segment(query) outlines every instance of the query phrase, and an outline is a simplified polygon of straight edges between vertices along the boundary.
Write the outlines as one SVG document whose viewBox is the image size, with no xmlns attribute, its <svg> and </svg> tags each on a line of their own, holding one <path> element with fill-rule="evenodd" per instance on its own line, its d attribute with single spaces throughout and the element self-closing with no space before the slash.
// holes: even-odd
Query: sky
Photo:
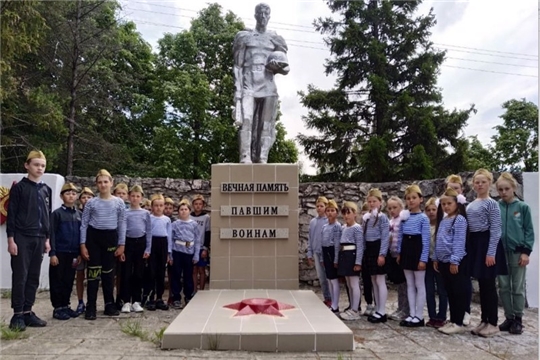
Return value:
<svg viewBox="0 0 540 360">
<path fill-rule="evenodd" d="M 441 69 L 438 84 L 442 91 L 444 106 L 448 109 L 467 109 L 474 103 L 478 113 L 471 116 L 464 131 L 465 136 L 477 135 L 479 140 L 485 145 L 491 143 L 491 137 L 497 133 L 492 127 L 503 123 L 499 116 L 503 114 L 502 103 L 508 100 L 525 98 L 538 105 L 538 3 L 534 0 L 522 0 L 498 2 L 483 0 L 467 1 L 423 1 L 417 13 L 426 15 L 432 7 L 437 23 L 432 29 L 431 39 L 436 46 L 447 51 L 447 59 Z M 282 121 L 287 131 L 287 138 L 295 139 L 298 134 L 317 134 L 315 130 L 307 130 L 301 117 L 308 112 L 301 104 L 297 92 L 307 90 L 308 85 L 312 84 L 321 89 L 331 89 L 335 83 L 335 76 L 325 76 L 324 61 L 331 55 L 323 42 L 323 36 L 316 32 L 312 25 L 314 18 L 332 16 L 325 1 L 267 0 L 267 4 L 271 7 L 271 16 L 268 28 L 284 37 L 289 47 L 288 57 L 291 70 L 287 76 L 276 75 L 276 82 L 281 101 Z M 123 18 L 136 22 L 138 30 L 146 41 L 156 50 L 158 41 L 166 32 L 175 33 L 189 28 L 191 19 L 211 2 L 207 0 L 173 1 L 137 0 L 123 0 Z M 247 27 L 254 27 L 254 7 L 261 1 L 216 0 L 225 11 L 229 10 L 243 19 Z M 303 164 L 303 173 L 315 175 L 316 169 L 300 148 L 300 160 Z"/>
</svg>

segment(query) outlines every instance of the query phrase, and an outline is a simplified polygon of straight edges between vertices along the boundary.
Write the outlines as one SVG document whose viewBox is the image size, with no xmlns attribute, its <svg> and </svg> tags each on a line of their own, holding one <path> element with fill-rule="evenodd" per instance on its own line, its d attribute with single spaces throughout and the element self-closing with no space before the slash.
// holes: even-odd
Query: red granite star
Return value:
<svg viewBox="0 0 540 360">
<path fill-rule="evenodd" d="M 243 316 L 248 315 L 263 314 L 284 317 L 280 310 L 284 310 L 293 309 L 294 306 L 285 303 L 281 303 L 273 299 L 263 298 L 252 298 L 248 299 L 245 299 L 239 302 L 223 306 L 227 308 L 239 311 L 233 316 Z"/>
</svg>

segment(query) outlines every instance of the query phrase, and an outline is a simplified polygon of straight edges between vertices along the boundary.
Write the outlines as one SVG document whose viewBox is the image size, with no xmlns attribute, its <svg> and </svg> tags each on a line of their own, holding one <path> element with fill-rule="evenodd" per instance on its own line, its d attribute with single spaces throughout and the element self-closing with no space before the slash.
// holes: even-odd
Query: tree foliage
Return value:
<svg viewBox="0 0 540 360">
<path fill-rule="evenodd" d="M 321 179 L 331 180 L 376 181 L 387 181 L 401 179 L 423 179 L 460 170 L 464 140 L 461 136 L 461 132 L 474 108 L 450 111 L 443 108 L 440 90 L 436 85 L 438 70 L 444 60 L 445 53 L 434 49 L 429 37 L 435 20 L 432 12 L 425 16 L 415 16 L 420 1 L 327 1 L 328 6 L 335 16 L 331 18 L 320 18 L 315 21 L 315 29 L 325 35 L 331 54 L 325 65 L 326 74 L 337 74 L 337 81 L 334 89 L 322 90 L 310 85 L 306 92 L 299 92 L 302 104 L 309 110 L 303 120 L 308 128 L 319 130 L 320 136 L 299 135 L 298 138 L 306 153 L 319 166 Z"/>
</svg>

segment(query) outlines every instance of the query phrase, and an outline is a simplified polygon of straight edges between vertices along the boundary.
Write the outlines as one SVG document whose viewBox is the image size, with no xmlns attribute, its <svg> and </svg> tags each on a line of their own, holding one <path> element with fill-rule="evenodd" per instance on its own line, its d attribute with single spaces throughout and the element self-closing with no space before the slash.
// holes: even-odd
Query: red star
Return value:
<svg viewBox="0 0 540 360">
<path fill-rule="evenodd" d="M 263 298 L 252 298 L 250 299 L 245 299 L 240 302 L 227 305 L 223 307 L 239 311 L 233 316 L 242 316 L 249 315 L 262 314 L 278 316 L 283 317 L 280 310 L 294 309 L 294 306 L 287 304 L 279 302 L 273 299 Z"/>
</svg>

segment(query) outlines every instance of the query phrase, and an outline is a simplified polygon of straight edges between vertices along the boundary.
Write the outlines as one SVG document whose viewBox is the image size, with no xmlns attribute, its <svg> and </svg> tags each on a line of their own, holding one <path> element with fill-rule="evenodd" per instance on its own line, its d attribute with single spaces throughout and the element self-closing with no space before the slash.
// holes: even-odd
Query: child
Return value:
<svg viewBox="0 0 540 360">
<path fill-rule="evenodd" d="M 69 320 L 67 319 L 78 317 L 80 314 L 70 308 L 70 299 L 77 266 L 81 260 L 80 255 L 80 236 L 81 212 L 76 208 L 75 203 L 77 196 L 77 188 L 71 183 L 67 183 L 62 187 L 60 195 L 63 201 L 63 205 L 51 213 L 51 235 L 50 239 L 51 249 L 49 253 L 50 259 L 49 275 L 50 287 L 50 296 L 53 309 L 53 318 L 60 320 Z"/>
<path fill-rule="evenodd" d="M 382 200 L 382 194 L 379 189 L 375 188 L 369 190 L 367 198 L 367 203 L 370 211 L 363 215 L 363 234 L 365 241 L 365 249 L 362 267 L 362 273 L 366 272 L 371 278 L 377 310 L 367 320 L 372 323 L 383 323 L 387 321 L 386 309 L 385 308 L 388 295 L 385 276 L 386 272 L 385 263 L 385 258 L 388 251 L 389 243 L 389 222 L 387 216 L 381 212 Z"/>
<path fill-rule="evenodd" d="M 397 257 L 399 254 L 397 250 L 398 236 L 401 223 L 400 213 L 404 207 L 403 201 L 396 196 L 392 196 L 387 201 L 387 208 L 390 218 L 389 223 L 390 227 L 389 229 L 390 235 L 389 251 L 387 257 L 388 280 L 397 285 L 398 301 L 398 307 L 396 311 L 390 315 L 390 319 L 400 321 L 405 319 L 409 313 L 409 306 L 407 292 L 407 286 L 403 270 L 397 262 Z"/>
<path fill-rule="evenodd" d="M 190 215 L 191 219 L 197 222 L 199 229 L 200 240 L 201 248 L 199 256 L 199 261 L 194 265 L 193 272 L 194 294 L 199 290 L 204 290 L 206 282 L 206 268 L 209 263 L 209 253 L 211 236 L 210 229 L 210 215 L 203 210 L 206 203 L 202 195 L 195 195 L 192 202 L 193 210 Z"/>
<path fill-rule="evenodd" d="M 194 285 L 193 282 L 193 265 L 199 261 L 199 256 L 201 245 L 201 238 L 199 232 L 199 227 L 196 221 L 190 219 L 190 205 L 188 200 L 184 199 L 179 203 L 179 219 L 172 224 L 172 240 L 171 244 L 172 252 L 172 273 L 171 285 L 173 293 L 173 306 L 178 309 L 182 308 L 181 299 L 180 279 L 183 277 L 183 291 L 186 307 L 192 297 Z"/>
<path fill-rule="evenodd" d="M 175 206 L 174 200 L 168 197 L 166 197 L 165 200 L 164 215 L 168 216 L 171 220 L 171 222 L 174 222 L 176 219 L 173 214 L 174 214 Z"/>
<path fill-rule="evenodd" d="M 470 279 L 468 275 L 467 266 L 467 260 L 465 247 L 467 232 L 467 223 L 465 206 L 464 205 L 466 201 L 464 196 L 457 193 L 453 188 L 448 188 L 440 199 L 440 203 L 438 211 L 438 223 L 436 226 L 436 235 L 435 250 L 433 254 L 433 270 L 441 275 L 450 305 L 450 323 L 438 328 L 439 331 L 446 334 L 455 334 L 465 332 L 467 328 L 463 325 L 463 321 L 467 299 L 465 283 Z M 428 200 L 426 208 L 431 205 Z M 448 215 L 443 217 L 443 212 Z M 438 285 L 438 291 L 442 288 Z"/>
<path fill-rule="evenodd" d="M 317 216 L 311 219 L 309 226 L 307 256 L 308 265 L 311 266 L 315 265 L 316 272 L 320 283 L 325 305 L 330 306 L 332 302 L 328 283 L 325 270 L 322 265 L 323 260 L 322 255 L 321 240 L 322 242 L 322 227 L 328 223 L 325 213 L 325 211 L 328 201 L 326 197 L 322 196 L 316 200 L 316 206 Z"/>
<path fill-rule="evenodd" d="M 96 306 L 100 279 L 102 283 L 102 287 L 105 306 L 104 314 L 110 316 L 118 316 L 119 312 L 114 303 L 113 291 L 114 291 L 113 269 L 116 257 L 122 256 L 124 252 L 126 228 L 125 215 L 125 207 L 122 200 L 111 195 L 111 188 L 114 182 L 111 175 L 107 170 L 103 169 L 96 174 L 96 184 L 100 194 L 86 203 L 82 216 L 80 241 L 81 255 L 87 262 L 87 302 L 85 314 L 85 320 L 93 320 L 97 319 Z"/>
<path fill-rule="evenodd" d="M 361 274 L 364 298 L 366 302 L 366 309 L 363 314 L 365 316 L 371 316 L 375 313 L 375 309 L 376 303 L 374 305 L 373 287 L 370 273 L 367 271 L 362 271 Z M 360 214 L 360 223 L 363 227 L 364 223 L 363 218 L 365 214 L 369 212 L 369 205 L 366 201 L 362 206 Z M 348 296 L 349 295 L 347 286 L 346 288 Z M 364 257 L 366 256 L 364 253 Z"/>
<path fill-rule="evenodd" d="M 86 261 L 80 257 L 79 263 L 76 269 L 76 289 L 78 300 L 78 305 L 76 311 L 77 315 L 84 313 L 86 308 L 83 299 L 84 293 L 84 289 L 85 271 L 87 267 Z M 79 196 L 79 209 L 82 215 L 86 203 L 95 196 L 92 190 L 85 186 Z"/>
<path fill-rule="evenodd" d="M 499 204 L 489 196 L 490 186 L 493 179 L 492 174 L 484 169 L 478 169 L 473 176 L 473 185 L 477 198 L 467 206 L 467 214 L 469 229 L 469 235 L 467 248 L 470 264 L 470 275 L 478 280 L 481 310 L 481 323 L 470 332 L 486 338 L 495 335 L 500 331 L 497 325 L 498 317 L 498 297 L 496 287 L 496 275 L 508 275 L 504 250 L 500 241 L 501 235 L 501 216 Z"/>
<path fill-rule="evenodd" d="M 445 180 L 445 184 L 447 188 L 451 188 L 455 190 L 459 194 L 463 194 L 463 182 L 461 176 L 454 174 L 448 176 Z M 467 281 L 465 287 L 466 287 L 467 301 L 466 311 L 463 320 L 463 324 L 467 326 L 470 325 L 470 319 L 472 296 L 472 280 L 469 276 L 469 281 Z"/>
<path fill-rule="evenodd" d="M 144 312 L 141 303 L 143 273 L 145 266 L 145 259 L 149 258 L 151 250 L 152 236 L 152 225 L 149 211 L 145 210 L 140 207 L 141 200 L 144 194 L 142 188 L 138 185 L 134 185 L 129 192 L 130 207 L 126 212 L 126 242 L 123 260 L 121 263 L 121 272 L 123 277 L 121 284 L 121 297 L 123 304 L 121 312 L 128 313 L 132 311 L 137 313 Z"/>
<path fill-rule="evenodd" d="M 52 192 L 51 188 L 42 182 L 41 178 L 46 168 L 46 159 L 42 151 L 31 151 L 26 159 L 25 166 L 28 175 L 19 182 L 13 185 L 10 191 L 6 226 L 8 241 L 8 251 L 11 256 L 12 280 L 11 305 L 14 313 L 9 326 L 13 330 L 25 331 L 26 327 L 44 327 L 47 323 L 36 316 L 32 309 L 40 279 L 40 273 L 43 253 L 48 253 L 50 249 L 50 218 L 52 201 L 51 196 Z"/>
<path fill-rule="evenodd" d="M 123 308 L 123 304 L 120 293 L 121 291 L 121 278 L 122 280 L 121 267 L 122 269 L 120 258 L 118 258 L 114 265 L 115 280 L 116 290 L 116 305 L 119 311 Z M 120 183 L 114 187 L 113 191 L 113 195 L 119 198 L 124 202 L 126 210 L 130 208 L 130 205 L 128 195 L 128 186 L 124 183 Z"/>
<path fill-rule="evenodd" d="M 364 242 L 362 228 L 356 221 L 358 209 L 356 204 L 352 202 L 345 202 L 343 206 L 342 213 L 346 223 L 343 229 L 340 242 L 336 243 L 335 250 L 334 265 L 338 270 L 338 275 L 345 277 L 351 296 L 351 308 L 339 315 L 344 320 L 349 321 L 361 319 L 358 309 L 361 295 L 360 281 L 359 280 L 364 249 Z"/>
<path fill-rule="evenodd" d="M 422 193 L 418 185 L 409 185 L 405 191 L 405 198 L 408 210 L 402 211 L 400 215 L 401 219 L 401 224 L 398 237 L 398 256 L 397 261 L 404 270 L 407 286 L 407 292 L 409 304 L 409 316 L 400 322 L 400 326 L 413 327 L 420 327 L 425 325 L 423 314 L 423 310 L 426 299 L 425 286 L 425 271 L 429 253 L 430 235 L 430 227 L 429 220 L 425 214 L 421 211 L 420 206 L 423 200 Z"/>
<path fill-rule="evenodd" d="M 499 291 L 505 313 L 506 320 L 499 327 L 499 331 L 508 331 L 512 334 L 521 334 L 523 330 L 522 319 L 525 302 L 525 281 L 526 267 L 529 263 L 529 256 L 532 251 L 535 238 L 530 209 L 528 205 L 516 198 L 515 194 L 517 183 L 513 176 L 507 172 L 503 172 L 495 184 L 500 196 L 499 205 L 502 216 L 502 243 L 505 250 L 508 264 L 508 275 L 498 275 Z"/>
<path fill-rule="evenodd" d="M 165 272 L 166 264 L 171 258 L 171 222 L 169 218 L 163 214 L 165 198 L 160 194 L 154 194 L 151 198 L 151 205 L 152 209 L 151 220 L 151 228 L 152 240 L 150 257 L 148 259 L 148 273 L 149 279 L 145 286 L 143 300 L 146 304 L 147 310 L 154 311 L 158 309 L 165 311 L 170 308 L 162 299 L 165 288 Z"/>
<path fill-rule="evenodd" d="M 328 220 L 328 223 L 323 226 L 322 231 L 321 252 L 322 250 L 322 260 L 327 281 L 331 296 L 331 311 L 335 314 L 339 314 L 339 303 L 340 287 L 338 277 L 337 270 L 334 266 L 336 244 L 339 244 L 342 232 L 342 226 L 337 222 L 338 210 L 337 203 L 333 200 L 329 200 L 326 206 L 325 213 Z"/>
<path fill-rule="evenodd" d="M 120 198 L 124 203 L 126 207 L 126 209 L 129 209 L 130 205 L 128 193 L 128 186 L 124 183 L 118 183 L 113 190 L 113 195 Z"/>
<path fill-rule="evenodd" d="M 429 258 L 426 270 L 425 278 L 426 296 L 429 318 L 430 318 L 426 325 L 431 327 L 438 328 L 442 327 L 445 323 L 448 303 L 447 295 L 443 283 L 441 274 L 434 269 L 433 262 L 436 239 L 437 215 L 439 207 L 436 198 L 432 197 L 426 202 L 424 212 L 428 216 L 430 223 L 431 236 L 430 239 Z M 439 312 L 436 311 L 436 305 L 435 294 L 437 291 L 439 298 Z"/>
</svg>

